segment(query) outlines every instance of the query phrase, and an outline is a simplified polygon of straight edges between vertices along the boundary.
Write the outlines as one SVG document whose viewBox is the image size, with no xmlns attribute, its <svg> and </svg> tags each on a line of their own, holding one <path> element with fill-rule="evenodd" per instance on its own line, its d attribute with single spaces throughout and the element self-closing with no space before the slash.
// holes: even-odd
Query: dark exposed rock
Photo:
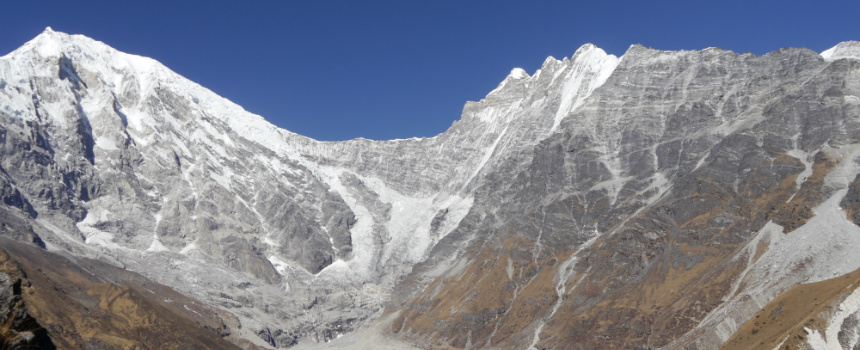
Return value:
<svg viewBox="0 0 860 350">
<path fill-rule="evenodd" d="M 28 312 L 21 296 L 22 291 L 21 286 L 22 282 L 21 278 L 14 278 L 0 271 L 0 349 L 56 349 L 47 332 Z"/>
</svg>

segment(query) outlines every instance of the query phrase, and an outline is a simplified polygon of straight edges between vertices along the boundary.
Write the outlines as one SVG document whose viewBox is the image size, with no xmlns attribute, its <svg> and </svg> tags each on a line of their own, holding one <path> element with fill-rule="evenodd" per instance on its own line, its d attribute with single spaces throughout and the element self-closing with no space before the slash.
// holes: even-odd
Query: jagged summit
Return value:
<svg viewBox="0 0 860 350">
<path fill-rule="evenodd" d="M 17 49 L 6 55 L 5 57 L 32 52 L 37 53 L 43 57 L 56 57 L 68 51 L 93 51 L 98 52 L 110 49 L 107 45 L 103 43 L 82 35 L 72 35 L 62 32 L 55 31 L 49 26 L 38 35 Z"/>
<path fill-rule="evenodd" d="M 69 34 L 62 32 L 57 32 L 52 29 L 52 27 L 48 26 L 38 35 L 37 34 L 37 38 L 41 36 L 49 36 L 47 37 L 53 36 L 58 34 L 66 36 L 69 36 Z"/>
<path fill-rule="evenodd" d="M 598 50 L 603 51 L 601 48 L 594 44 L 590 43 L 586 43 L 586 44 L 581 45 L 575 52 L 573 56 L 575 57 L 576 56 L 582 52 L 585 52 L 593 50 Z"/>
<path fill-rule="evenodd" d="M 513 68 L 510 73 L 509 76 L 514 79 L 521 79 L 528 78 L 529 76 L 527 72 L 524 69 L 520 68 Z"/>
<path fill-rule="evenodd" d="M 69 35 L 65 33 L 61 32 L 57 32 L 53 30 L 49 25 L 39 34 L 33 39 L 30 41 L 40 42 L 44 40 L 61 40 L 60 36 L 64 36 L 68 37 Z"/>
</svg>

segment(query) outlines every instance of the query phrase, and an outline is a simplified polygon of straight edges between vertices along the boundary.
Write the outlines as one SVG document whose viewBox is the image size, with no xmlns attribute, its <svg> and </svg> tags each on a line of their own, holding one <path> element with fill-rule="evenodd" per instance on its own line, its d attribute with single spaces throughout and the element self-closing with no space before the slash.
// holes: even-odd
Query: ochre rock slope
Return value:
<svg viewBox="0 0 860 350">
<path fill-rule="evenodd" d="M 28 312 L 45 330 L 58 349 L 96 348 L 101 349 L 239 349 L 224 338 L 229 332 L 220 312 L 134 274 L 93 260 L 81 259 L 70 259 L 45 251 L 38 247 L 19 243 L 0 236 L 0 273 L 21 280 L 21 296 Z"/>
<path fill-rule="evenodd" d="M 860 286 L 860 269 L 846 275 L 815 283 L 798 285 L 782 293 L 758 312 L 737 331 L 732 338 L 722 346 L 720 350 L 764 350 L 781 349 L 790 350 L 811 348 L 808 337 L 811 331 L 825 331 L 832 316 L 846 298 Z M 856 317 L 852 326 L 856 327 Z M 844 338 L 841 333 L 838 338 Z"/>
</svg>

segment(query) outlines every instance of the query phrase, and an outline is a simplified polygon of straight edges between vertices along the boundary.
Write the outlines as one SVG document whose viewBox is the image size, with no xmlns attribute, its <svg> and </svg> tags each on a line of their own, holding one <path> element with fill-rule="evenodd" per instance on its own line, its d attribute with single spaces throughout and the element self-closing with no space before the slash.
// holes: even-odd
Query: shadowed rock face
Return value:
<svg viewBox="0 0 860 350">
<path fill-rule="evenodd" d="M 327 341 L 362 327 L 426 348 L 690 348 L 711 349 L 720 346 L 770 301 L 796 284 L 818 282 L 859 269 L 860 260 L 850 253 L 860 248 L 858 158 L 860 151 L 860 71 L 855 42 L 844 43 L 820 55 L 805 49 L 785 49 L 761 56 L 719 50 L 667 52 L 633 46 L 619 59 L 587 44 L 568 60 L 549 59 L 531 76 L 517 68 L 482 101 L 466 103 L 462 118 L 444 133 L 431 138 L 384 141 L 319 142 L 277 128 L 151 60 L 121 53 L 91 39 L 48 31 L 0 60 L 0 196 L 4 210 L 3 235 L 99 264 L 95 275 L 128 269 L 231 316 L 229 340 L 248 346 L 288 348 L 304 341 Z M 129 303 L 97 305 L 111 315 L 122 314 L 129 304 L 162 316 L 177 311 L 123 280 L 110 279 L 78 296 L 93 303 L 120 296 Z M 851 344 L 850 316 L 838 317 L 846 326 L 844 343 Z M 110 330 L 127 339 L 136 322 L 129 318 L 129 327 Z M 64 344 L 87 342 L 64 333 Z M 74 283 L 58 275 L 50 283 Z"/>
<path fill-rule="evenodd" d="M 56 349 L 46 331 L 27 311 L 24 303 L 21 298 L 22 282 L 21 278 L 13 278 L 7 274 L 0 271 L 0 348 L 5 349 Z"/>
</svg>

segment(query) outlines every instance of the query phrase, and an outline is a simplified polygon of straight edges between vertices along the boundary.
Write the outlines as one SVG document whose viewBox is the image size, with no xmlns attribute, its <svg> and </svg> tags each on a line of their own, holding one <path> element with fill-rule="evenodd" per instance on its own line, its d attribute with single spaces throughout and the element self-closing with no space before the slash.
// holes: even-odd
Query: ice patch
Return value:
<svg viewBox="0 0 860 350">
<path fill-rule="evenodd" d="M 284 277 L 288 276 L 288 270 L 293 269 L 290 265 L 282 260 L 276 256 L 271 255 L 266 258 L 273 266 L 280 275 Z M 289 283 L 285 281 L 283 286 L 284 290 L 288 292 L 290 291 L 290 287 Z"/>
<path fill-rule="evenodd" d="M 186 305 L 183 305 L 184 309 L 187 309 L 185 310 L 190 311 L 198 315 L 200 315 L 199 313 L 191 309 Z"/>
<path fill-rule="evenodd" d="M 262 240 L 265 244 L 271 247 L 276 247 L 274 248 L 280 247 L 280 244 L 272 240 L 269 236 L 265 236 Z"/>
<path fill-rule="evenodd" d="M 215 181 L 224 188 L 228 190 L 228 191 L 232 190 L 231 181 L 228 177 L 217 173 L 217 172 L 213 171 L 209 171 L 209 177 Z"/>
<path fill-rule="evenodd" d="M 92 226 L 102 222 L 108 221 L 112 213 L 109 211 L 99 206 L 95 206 L 89 210 L 85 219 L 76 224 L 77 227 L 85 237 L 85 243 L 89 245 L 95 245 L 114 250 L 129 250 L 113 242 L 114 235 L 111 233 L 102 231 Z"/>
<path fill-rule="evenodd" d="M 101 136 L 103 137 L 98 137 L 95 141 L 95 145 L 99 148 L 106 151 L 113 151 L 118 150 L 118 148 L 113 140 L 109 138 L 105 137 Z"/>
<path fill-rule="evenodd" d="M 378 265 L 386 265 L 393 261 L 413 264 L 424 260 L 430 248 L 457 226 L 472 206 L 474 200 L 470 197 L 462 197 L 454 195 L 444 195 L 429 197 L 410 197 L 390 188 L 380 179 L 355 175 L 371 190 L 378 194 L 380 202 L 391 204 L 391 218 L 385 222 L 377 222 L 368 208 L 364 207 L 340 181 L 340 176 L 348 170 L 331 167 L 321 167 L 314 173 L 340 195 L 356 216 L 356 223 L 350 230 L 353 243 L 353 258 L 348 261 L 337 260 L 319 272 L 317 276 L 325 278 L 331 277 L 359 282 L 371 279 L 375 276 Z M 430 232 L 431 221 L 442 208 L 448 210 L 445 220 L 436 235 Z M 390 241 L 380 246 L 374 238 L 374 225 L 384 225 Z"/>
</svg>

